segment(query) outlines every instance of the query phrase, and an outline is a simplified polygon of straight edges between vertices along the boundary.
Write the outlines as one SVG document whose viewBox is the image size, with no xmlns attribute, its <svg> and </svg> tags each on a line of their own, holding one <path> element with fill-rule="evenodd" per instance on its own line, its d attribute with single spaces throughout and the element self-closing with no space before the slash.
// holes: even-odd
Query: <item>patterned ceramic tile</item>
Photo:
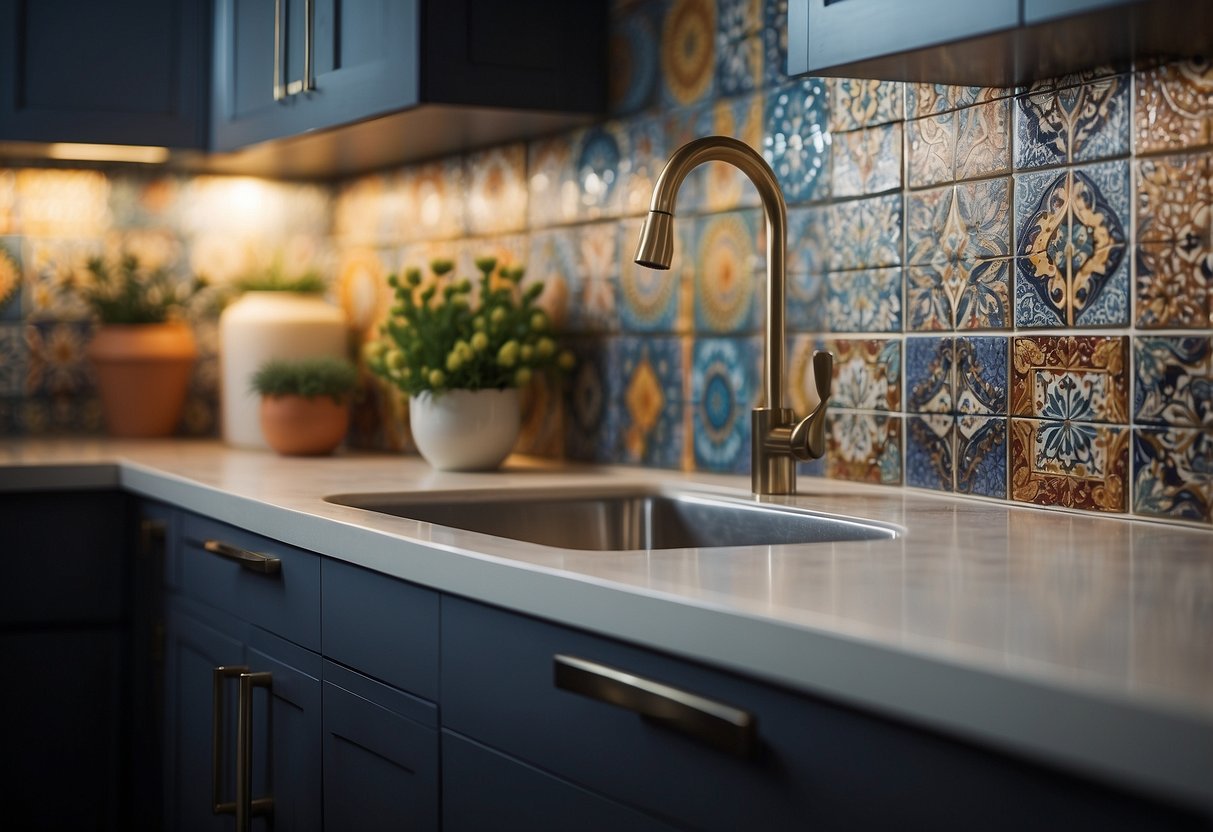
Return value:
<svg viewBox="0 0 1213 832">
<path fill-rule="evenodd" d="M 644 214 L 648 210 L 656 180 L 665 164 L 668 154 L 663 120 L 657 117 L 632 119 L 626 127 L 627 141 L 631 153 L 621 163 L 621 197 L 622 213 L 627 216 Z"/>
<path fill-rule="evenodd" d="M 1129 213 L 1127 162 L 1115 162 L 1083 168 L 1016 177 L 1017 253 L 1015 295 L 1017 325 L 1023 327 L 1060 326 L 1120 326 L 1128 322 L 1128 258 L 1124 247 Z"/>
<path fill-rule="evenodd" d="M 1136 73 L 1136 149 L 1140 154 L 1207 145 L 1213 142 L 1213 111 L 1208 105 L 1213 92 L 1213 64 L 1207 61 L 1191 61 L 1168 64 Z"/>
<path fill-rule="evenodd" d="M 875 339 L 860 340 L 839 339 L 826 342 L 826 348 L 834 355 L 834 375 L 830 407 L 863 410 L 899 411 L 901 407 L 901 341 L 896 339 L 881 340 Z M 801 392 L 802 399 L 808 399 L 809 393 Z"/>
<path fill-rule="evenodd" d="M 1126 75 L 1103 79 L 1086 85 L 1024 96 L 1017 100 L 1015 168 L 1029 168 L 1049 165 L 1081 162 L 1127 154 L 1129 150 L 1129 80 Z"/>
<path fill-rule="evenodd" d="M 960 180 L 1009 172 L 1011 167 L 1010 118 L 1010 103 L 1006 100 L 997 100 L 960 110 L 956 114 L 956 153 L 953 170 L 953 179 Z"/>
<path fill-rule="evenodd" d="M 622 461 L 674 468 L 680 467 L 683 452 L 683 421 L 682 414 L 684 365 L 682 344 L 678 338 L 654 338 L 624 337 L 619 340 L 622 395 Z"/>
<path fill-rule="evenodd" d="M 1142 242 L 1168 242 L 1204 248 L 1206 256 L 1210 248 L 1213 225 L 1213 153 L 1199 153 L 1144 159 L 1137 163 L 1137 241 Z"/>
<path fill-rule="evenodd" d="M 891 268 L 830 273 L 827 277 L 827 304 L 826 309 L 828 329 L 835 332 L 865 332 L 869 333 L 900 332 L 902 328 L 902 268 Z"/>
<path fill-rule="evenodd" d="M 100 255 L 104 249 L 100 239 L 83 240 L 27 239 L 22 258 L 25 270 L 26 284 L 23 290 L 23 301 L 27 315 L 40 320 L 79 319 L 89 317 L 90 311 L 70 288 L 73 281 L 87 279 L 86 264 L 89 258 Z"/>
<path fill-rule="evenodd" d="M 827 427 L 827 477 L 891 485 L 902 484 L 901 460 L 902 417 L 830 410 Z"/>
<path fill-rule="evenodd" d="M 1174 337 L 1156 336 L 1134 338 L 1134 399 L 1133 418 L 1135 423 L 1190 427 L 1213 426 L 1213 336 Z"/>
<path fill-rule="evenodd" d="M 24 326 L 20 324 L 0 324 L 0 396 L 9 397 L 25 394 L 29 367 L 29 348 L 25 335 Z"/>
<path fill-rule="evenodd" d="M 906 436 L 905 485 L 949 492 L 954 489 L 954 460 L 956 417 L 950 415 L 932 414 L 924 416 L 913 416 L 906 419 Z"/>
<path fill-rule="evenodd" d="M 1126 479 L 1128 468 L 1128 429 L 1074 421 L 1048 421 L 1015 418 L 1011 420 L 1010 452 L 1011 500 L 1038 504 L 1108 512 L 1123 512 L 1127 510 Z"/>
<path fill-rule="evenodd" d="M 579 284 L 577 239 L 573 229 L 555 229 L 531 234 L 529 253 L 526 262 L 525 284 L 543 281 L 544 288 L 536 303 L 547 313 L 556 331 L 567 331 L 570 318 L 569 309 L 574 287 Z"/>
<path fill-rule="evenodd" d="M 897 123 L 834 134 L 832 182 L 832 193 L 837 197 L 877 193 L 901 188 L 901 172 L 902 123 Z"/>
<path fill-rule="evenodd" d="M 1213 321 L 1213 273 L 1209 256 L 1203 255 L 1201 249 L 1170 243 L 1140 243 L 1136 248 L 1137 293 L 1136 304 L 1137 326 L 1148 329 L 1168 328 L 1187 329 L 1206 329 Z"/>
<path fill-rule="evenodd" d="M 732 96 L 752 93 L 761 88 L 764 76 L 763 66 L 764 54 L 764 45 L 761 33 L 757 32 L 739 39 L 719 41 L 717 45 L 716 89 L 719 96 Z"/>
<path fill-rule="evenodd" d="M 1068 88 L 1075 87 L 1115 75 L 1117 71 L 1113 65 L 1104 64 L 1091 67 L 1075 72 L 1033 82 L 1020 90 L 1029 94 L 1052 91 Z"/>
<path fill-rule="evenodd" d="M 907 280 L 908 329 L 919 330 L 1002 328 L 1010 322 L 1010 290 L 1006 258 L 1009 254 L 1010 220 L 1009 179 L 995 179 L 910 194 L 907 212 L 907 256 L 910 264 Z"/>
<path fill-rule="evenodd" d="M 749 470 L 750 456 L 751 414 L 761 375 L 757 372 L 761 345 L 753 338 L 703 338 L 694 341 L 691 373 L 692 427 L 694 462 L 697 470 L 744 473 Z"/>
<path fill-rule="evenodd" d="M 570 287 L 569 312 L 569 326 L 574 331 L 604 332 L 617 330 L 619 326 L 618 296 L 619 284 L 620 253 L 619 224 L 615 222 L 599 222 L 578 227 L 575 232 L 576 258 L 575 278 Z"/>
<path fill-rule="evenodd" d="M 1006 89 L 921 83 L 907 83 L 906 88 L 906 100 L 907 118 L 918 118 L 972 106 L 976 104 L 1001 98 L 1009 94 Z"/>
<path fill-rule="evenodd" d="M 1009 387 L 1008 364 L 1008 338 L 1000 336 L 966 337 L 956 338 L 956 375 L 955 400 L 956 412 L 963 415 L 981 415 L 1004 414 L 1008 413 L 1008 393 Z"/>
<path fill-rule="evenodd" d="M 874 80 L 835 78 L 830 80 L 831 109 L 829 122 L 831 131 L 845 131 L 904 120 L 904 85 L 899 82 L 887 82 Z"/>
<path fill-rule="evenodd" d="M 761 218 L 757 211 L 741 211 L 702 217 L 696 221 L 694 280 L 694 318 L 696 331 L 704 333 L 733 333 L 747 331 L 755 327 L 755 303 L 757 276 L 761 267 L 755 255 Z"/>
<path fill-rule="evenodd" d="M 579 339 L 569 344 L 576 360 L 567 389 L 566 418 L 566 453 L 569 458 L 584 461 L 614 462 L 620 459 L 623 382 L 620 367 L 618 339 Z"/>
<path fill-rule="evenodd" d="M 404 240 L 432 240 L 457 238 L 466 232 L 465 200 L 461 197 L 467 190 L 464 168 L 456 156 L 421 164 L 406 170 L 404 186 L 413 209 L 406 215 L 411 222 L 411 230 Z"/>
<path fill-rule="evenodd" d="M 625 7 L 611 17 L 609 49 L 608 98 L 610 112 L 615 115 L 631 114 L 646 109 L 655 101 L 658 77 L 659 35 L 660 22 L 657 15 L 657 5 L 650 3 L 639 3 Z"/>
<path fill-rule="evenodd" d="M 785 84 L 790 80 L 787 73 L 787 0 L 764 0 L 764 21 L 762 31 L 764 54 L 764 86 L 769 87 Z"/>
<path fill-rule="evenodd" d="M 764 155 L 772 167 L 788 202 L 795 203 L 824 198 L 829 195 L 830 149 L 831 137 L 826 124 L 828 108 L 826 86 L 822 80 L 810 78 L 797 81 L 768 91 L 765 106 L 765 123 L 767 131 L 763 144 Z"/>
<path fill-rule="evenodd" d="M 827 270 L 828 259 L 830 246 L 828 225 L 829 215 L 828 209 L 823 207 L 797 207 L 788 210 L 787 267 L 788 273 L 819 273 Z"/>
<path fill-rule="evenodd" d="M 73 395 L 31 396 L 25 400 L 21 409 L 20 418 L 25 432 L 32 435 L 51 435 L 74 436 L 85 434 L 97 434 L 102 430 L 103 422 L 99 399 L 93 394 L 71 394 Z"/>
<path fill-rule="evenodd" d="M 954 384 L 955 339 L 950 337 L 940 338 L 930 337 L 926 338 L 906 338 L 905 343 L 906 412 L 928 414 L 955 414 Z"/>
<path fill-rule="evenodd" d="M 830 270 L 876 268 L 901 264 L 902 199 L 900 193 L 885 196 L 835 203 L 830 206 L 828 217 L 831 250 L 829 264 Z"/>
<path fill-rule="evenodd" d="M 785 291 L 785 323 L 788 331 L 803 333 L 824 331 L 826 327 L 827 302 L 826 297 L 826 278 L 820 274 L 792 273 L 787 276 L 787 283 Z"/>
<path fill-rule="evenodd" d="M 1013 338 L 1010 411 L 1012 415 L 1082 422 L 1128 423 L 1128 338 L 1109 336 L 1038 336 Z"/>
<path fill-rule="evenodd" d="M 29 324 L 24 328 L 28 350 L 28 371 L 26 379 L 26 392 L 31 395 L 56 397 L 91 393 L 94 385 L 92 371 L 86 358 L 85 351 L 93 330 L 92 323 L 43 321 Z"/>
<path fill-rule="evenodd" d="M 910 187 L 923 187 L 952 180 L 955 163 L 957 137 L 956 130 L 956 114 L 951 111 L 945 113 L 907 121 L 907 178 Z"/>
<path fill-rule="evenodd" d="M 587 129 L 578 135 L 572 156 L 574 175 L 580 199 L 579 216 L 584 219 L 619 216 L 622 204 L 622 186 L 623 160 L 627 158 L 629 151 L 626 133 L 618 123 L 608 123 Z"/>
<path fill-rule="evenodd" d="M 758 151 L 762 150 L 763 130 L 763 99 L 756 94 L 728 101 L 719 101 L 701 112 L 698 134 L 727 136 L 739 139 Z M 704 208 L 708 211 L 730 210 L 742 206 L 756 206 L 760 204 L 757 191 L 742 172 L 735 166 L 719 162 L 710 162 L 703 166 L 704 188 Z M 643 207 L 647 211 L 651 190 Z"/>
<path fill-rule="evenodd" d="M 571 222 L 577 218 L 580 199 L 573 168 L 573 149 L 572 136 L 566 133 L 533 141 L 528 147 L 528 220 L 530 228 L 535 229 Z"/>
<path fill-rule="evenodd" d="M 718 19 L 718 38 L 722 40 L 734 40 L 760 31 L 763 26 L 766 0 L 716 0 Z"/>
<path fill-rule="evenodd" d="M 717 18 L 714 0 L 671 0 L 662 23 L 660 60 L 663 100 L 668 107 L 686 107 L 713 97 L 715 84 Z"/>
<path fill-rule="evenodd" d="M 623 332 L 659 332 L 670 333 L 684 329 L 687 323 L 683 303 L 684 266 L 682 253 L 687 247 L 683 242 L 688 233 L 687 229 L 691 224 L 686 222 L 676 225 L 676 241 L 674 258 L 669 270 L 652 269 L 638 265 L 633 261 L 642 221 L 629 220 L 620 223 L 619 254 L 620 271 L 619 290 L 619 313 Z"/>
<path fill-rule="evenodd" d="M 523 143 L 491 148 L 470 154 L 465 158 L 466 176 L 469 186 L 466 199 L 467 223 L 469 232 L 476 235 L 497 234 L 516 232 L 526 227 L 527 214 L 526 147 Z"/>
<path fill-rule="evenodd" d="M 1133 513 L 1149 516 L 1213 523 L 1213 433 L 1207 430 L 1175 428 L 1133 428 Z"/>
<path fill-rule="evenodd" d="M 956 444 L 955 459 L 955 490 L 960 493 L 1005 499 L 1007 492 L 1007 418 L 970 415 L 957 416 L 955 435 Z"/>
<path fill-rule="evenodd" d="M 0 240 L 0 321 L 13 321 L 20 320 L 22 315 L 22 305 L 21 301 L 23 282 L 21 259 L 21 238 L 12 237 Z"/>
</svg>

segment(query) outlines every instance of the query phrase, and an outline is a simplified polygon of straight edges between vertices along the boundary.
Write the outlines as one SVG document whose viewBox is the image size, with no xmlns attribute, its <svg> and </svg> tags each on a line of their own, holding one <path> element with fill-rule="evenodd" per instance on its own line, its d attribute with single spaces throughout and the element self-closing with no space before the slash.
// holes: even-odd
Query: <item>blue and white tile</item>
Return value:
<svg viewBox="0 0 1213 832">
<path fill-rule="evenodd" d="M 788 210 L 787 225 L 787 269 L 789 273 L 823 273 L 827 270 L 831 244 L 829 237 L 829 208 L 813 206 L 811 207 L 796 207 Z"/>
<path fill-rule="evenodd" d="M 615 222 L 598 222 L 580 226 L 575 230 L 577 264 L 574 281 L 570 288 L 569 315 L 570 326 L 575 330 L 602 332 L 618 331 L 620 318 L 618 307 L 619 273 L 619 224 Z"/>
<path fill-rule="evenodd" d="M 627 143 L 631 153 L 622 160 L 620 169 L 621 211 L 624 216 L 643 215 L 648 211 L 657 178 L 664 166 L 669 152 L 667 148 L 664 119 L 658 116 L 631 119 L 626 126 Z"/>
<path fill-rule="evenodd" d="M 978 177 L 1007 173 L 1011 171 L 1010 103 L 1006 100 L 995 100 L 956 111 L 956 146 L 953 179 L 966 180 Z"/>
<path fill-rule="evenodd" d="M 954 447 L 955 417 L 947 414 L 930 414 L 906 417 L 905 485 L 947 492 L 953 491 L 954 471 Z"/>
<path fill-rule="evenodd" d="M 1008 456 L 1007 433 L 1008 418 L 964 414 L 957 417 L 955 432 L 955 491 L 959 493 L 1004 499 L 1007 495 L 1007 460 Z"/>
<path fill-rule="evenodd" d="M 1008 411 L 1009 369 L 1009 338 L 1004 336 L 965 336 L 956 338 L 956 371 L 955 402 L 956 412 L 960 414 L 1005 415 Z"/>
<path fill-rule="evenodd" d="M 790 80 L 787 73 L 787 43 L 788 37 L 787 14 L 787 0 L 763 0 L 763 11 L 764 19 L 762 34 L 764 53 L 764 86 L 769 87 L 785 84 Z"/>
<path fill-rule="evenodd" d="M 621 180 L 623 175 L 623 162 L 630 154 L 626 133 L 618 122 L 608 122 L 588 129 L 580 133 L 575 143 L 572 161 L 575 180 L 580 198 L 579 217 L 583 219 L 594 219 L 619 216 L 623 201 Z"/>
<path fill-rule="evenodd" d="M 767 92 L 764 121 L 767 127 L 763 142 L 763 154 L 771 166 L 789 204 L 828 198 L 831 148 L 831 136 L 827 128 L 828 103 L 826 87 L 822 79 L 810 78 L 795 81 Z"/>
<path fill-rule="evenodd" d="M 904 83 L 864 79 L 831 78 L 830 83 L 831 108 L 829 125 L 832 131 L 847 131 L 904 120 Z"/>
<path fill-rule="evenodd" d="M 1213 335 L 1192 335 L 1188 336 L 1154 336 L 1133 338 L 1134 371 L 1134 423 L 1178 427 L 1213 427 Z"/>
<path fill-rule="evenodd" d="M 691 378 L 692 401 L 693 449 L 696 469 L 730 473 L 742 473 L 749 470 L 750 454 L 751 412 L 756 394 L 759 347 L 757 340 L 747 338 L 702 338 L 694 341 Z"/>
<path fill-rule="evenodd" d="M 935 414 L 952 414 L 956 412 L 955 393 L 955 339 L 951 337 L 927 337 L 923 338 L 905 338 L 905 361 L 906 411 L 912 413 Z"/>
<path fill-rule="evenodd" d="M 792 273 L 787 276 L 785 320 L 788 331 L 796 333 L 810 333 L 825 331 L 827 324 L 826 277 L 820 274 L 800 273 Z"/>
<path fill-rule="evenodd" d="M 729 100 L 720 100 L 700 111 L 697 134 L 703 136 L 715 135 L 732 137 L 740 140 L 757 151 L 761 151 L 764 133 L 763 116 L 763 100 L 761 94 L 752 94 Z M 756 207 L 761 204 L 756 188 L 736 166 L 722 162 L 710 162 L 702 166 L 704 185 L 704 210 L 710 212 L 730 210 L 740 207 Z M 648 208 L 647 199 L 644 208 Z"/>
<path fill-rule="evenodd" d="M 826 347 L 834 356 L 833 388 L 830 407 L 860 410 L 901 411 L 901 340 L 896 338 L 883 339 L 833 339 L 826 342 Z"/>
<path fill-rule="evenodd" d="M 764 56 L 764 45 L 761 33 L 755 33 L 738 39 L 723 40 L 717 43 L 716 89 L 719 96 L 728 97 L 752 93 L 761 89 L 764 76 L 763 64 Z"/>
<path fill-rule="evenodd" d="M 1048 165 L 1085 162 L 1127 154 L 1129 150 L 1129 76 L 1116 76 L 1102 79 L 1085 85 L 1026 95 L 1017 100 L 1015 109 L 1016 127 L 1016 167 L 1022 169 Z"/>
<path fill-rule="evenodd" d="M 902 268 L 891 268 L 836 272 L 827 275 L 827 323 L 829 331 L 875 333 L 900 332 L 902 328 Z"/>
<path fill-rule="evenodd" d="M 900 193 L 835 203 L 830 206 L 828 226 L 831 243 L 829 266 L 831 271 L 887 267 L 901 264 L 902 200 Z"/>
<path fill-rule="evenodd" d="M 1140 515 L 1213 524 L 1213 431 L 1188 428 L 1133 428 L 1133 512 Z"/>
<path fill-rule="evenodd" d="M 894 123 L 833 134 L 832 194 L 837 197 L 880 193 L 900 188 L 902 165 L 902 123 Z"/>
<path fill-rule="evenodd" d="M 950 112 L 906 121 L 907 180 L 910 187 L 919 188 L 952 181 L 955 167 L 957 139 L 956 113 Z"/>
</svg>

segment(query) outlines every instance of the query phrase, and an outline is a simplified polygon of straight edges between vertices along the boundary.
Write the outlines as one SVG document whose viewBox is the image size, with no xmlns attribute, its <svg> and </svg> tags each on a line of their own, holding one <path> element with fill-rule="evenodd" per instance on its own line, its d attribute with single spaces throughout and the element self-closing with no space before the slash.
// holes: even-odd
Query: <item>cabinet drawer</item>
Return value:
<svg viewBox="0 0 1213 832">
<path fill-rule="evenodd" d="M 1024 829 L 1044 817 L 1067 818 L 1071 825 L 1105 829 L 1199 828 L 1198 820 L 1088 782 L 841 706 L 614 641 L 458 599 L 442 599 L 442 725 L 601 794 L 698 830 L 781 829 L 932 828 Z M 757 724 L 751 753 L 735 754 L 671 729 L 659 707 L 655 718 L 645 718 L 626 708 L 556 686 L 553 659 L 560 654 L 586 660 L 746 712 Z"/>
<path fill-rule="evenodd" d="M 326 559 L 322 565 L 324 606 L 323 625 L 323 652 L 326 657 L 400 689 L 431 700 L 438 697 L 438 652 L 439 602 L 437 593 L 342 562 Z"/>
<path fill-rule="evenodd" d="M 181 582 L 187 595 L 229 613 L 316 652 L 320 650 L 320 557 L 316 555 L 219 522 L 194 515 L 185 515 L 182 525 Z M 278 559 L 271 571 L 259 571 L 267 563 L 263 558 Z"/>
</svg>

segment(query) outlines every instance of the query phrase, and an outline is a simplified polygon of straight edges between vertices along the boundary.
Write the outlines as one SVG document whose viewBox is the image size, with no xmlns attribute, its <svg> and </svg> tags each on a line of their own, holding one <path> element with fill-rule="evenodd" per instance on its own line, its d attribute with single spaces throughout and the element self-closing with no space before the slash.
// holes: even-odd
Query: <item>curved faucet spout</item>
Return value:
<svg viewBox="0 0 1213 832">
<path fill-rule="evenodd" d="M 824 452 L 824 423 L 829 384 L 825 381 L 825 397 L 809 416 L 793 429 L 794 414 L 785 404 L 784 383 L 785 349 L 785 310 L 786 204 L 773 171 L 760 154 L 742 142 L 729 137 L 711 136 L 690 141 L 674 152 L 656 181 L 649 211 L 642 228 L 635 261 L 639 265 L 668 270 L 672 261 L 674 208 L 677 194 L 688 173 L 700 164 L 711 161 L 727 162 L 742 171 L 754 184 L 763 205 L 766 222 L 766 323 L 764 331 L 763 400 L 755 410 L 752 463 L 754 492 L 764 494 L 795 493 L 795 460 L 821 456 Z M 824 353 L 826 364 L 814 359 L 814 368 L 831 368 L 829 353 Z M 818 381 L 819 394 L 823 383 Z"/>
</svg>

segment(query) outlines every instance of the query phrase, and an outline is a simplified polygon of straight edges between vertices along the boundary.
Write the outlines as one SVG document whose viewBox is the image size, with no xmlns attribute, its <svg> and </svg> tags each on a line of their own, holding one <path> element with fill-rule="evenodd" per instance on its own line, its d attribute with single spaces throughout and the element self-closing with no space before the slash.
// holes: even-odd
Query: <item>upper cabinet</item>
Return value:
<svg viewBox="0 0 1213 832">
<path fill-rule="evenodd" d="M 330 173 L 438 153 L 548 129 L 543 116 L 519 120 L 519 109 L 588 116 L 606 108 L 606 3 L 601 0 L 571 3 L 558 0 L 319 0 L 216 0 L 212 103 L 212 150 L 235 151 L 257 143 L 377 119 L 362 129 L 303 145 L 293 160 L 279 159 L 283 174 L 307 174 L 309 156 Z M 436 109 L 424 105 L 459 105 Z"/>
<path fill-rule="evenodd" d="M 788 73 L 992 86 L 1010 86 L 1103 65 L 1125 66 L 1132 57 L 1201 55 L 1213 47 L 1213 4 L 1183 0 L 871 0 L 788 0 Z"/>
<path fill-rule="evenodd" d="M 201 148 L 206 142 L 207 47 L 209 31 L 208 0 L 125 0 L 116 3 L 93 0 L 0 0 L 0 140 L 28 142 L 70 142 L 167 146 L 171 148 Z"/>
</svg>

